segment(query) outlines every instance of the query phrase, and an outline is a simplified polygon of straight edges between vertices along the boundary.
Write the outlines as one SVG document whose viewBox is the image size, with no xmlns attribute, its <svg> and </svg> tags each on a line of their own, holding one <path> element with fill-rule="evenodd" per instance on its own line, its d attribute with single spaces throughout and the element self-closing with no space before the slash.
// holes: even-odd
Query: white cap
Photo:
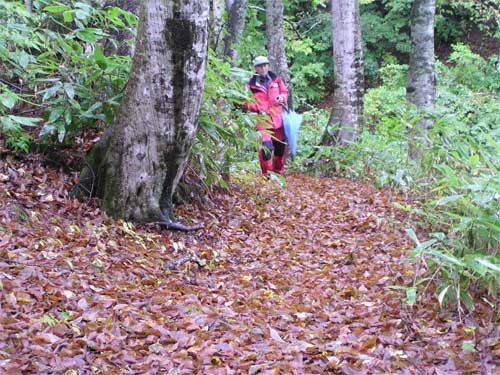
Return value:
<svg viewBox="0 0 500 375">
<path fill-rule="evenodd" d="M 267 57 L 263 56 L 257 56 L 253 61 L 253 65 L 256 66 L 265 64 L 269 64 L 269 61 Z"/>
</svg>

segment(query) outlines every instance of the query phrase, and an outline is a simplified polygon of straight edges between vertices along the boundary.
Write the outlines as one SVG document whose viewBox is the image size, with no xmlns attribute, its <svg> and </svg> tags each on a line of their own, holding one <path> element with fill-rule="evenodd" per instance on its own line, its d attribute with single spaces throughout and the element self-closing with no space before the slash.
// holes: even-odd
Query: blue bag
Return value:
<svg viewBox="0 0 500 375">
<path fill-rule="evenodd" d="M 282 115 L 283 122 L 285 134 L 287 138 L 290 151 L 293 159 L 295 157 L 297 145 L 297 141 L 300 127 L 302 122 L 302 115 L 295 112 L 296 111 L 290 110 L 290 111 L 284 108 Z"/>
</svg>

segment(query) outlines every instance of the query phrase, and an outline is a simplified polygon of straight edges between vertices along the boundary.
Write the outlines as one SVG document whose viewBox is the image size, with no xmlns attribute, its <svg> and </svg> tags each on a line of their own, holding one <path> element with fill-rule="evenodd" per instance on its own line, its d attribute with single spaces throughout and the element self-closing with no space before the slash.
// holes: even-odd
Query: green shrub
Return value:
<svg viewBox="0 0 500 375">
<path fill-rule="evenodd" d="M 27 13 L 22 2 L 0 1 L 0 18 L 5 21 L 0 24 L 0 62 L 6 75 L 2 86 L 0 114 L 3 132 L 7 134 L 7 141 L 15 149 L 27 151 L 33 138 L 23 130 L 23 126 L 36 126 L 42 139 L 49 140 L 54 137 L 60 142 L 71 142 L 71 137 L 89 127 L 97 126 L 98 122 L 111 123 L 116 109 L 120 102 L 123 88 L 128 78 L 130 60 L 129 56 L 106 56 L 103 50 L 104 43 L 114 40 L 108 35 L 116 28 L 130 31 L 132 37 L 137 21 L 135 16 L 116 7 L 96 8 L 80 2 L 64 6 L 55 1 L 35 2 L 35 12 Z M 27 111 L 38 117 L 13 116 L 23 102 L 33 108 Z M 29 134 L 37 133 L 30 130 Z"/>
<path fill-rule="evenodd" d="M 500 91 L 500 73 L 495 67 L 498 63 L 498 58 L 493 59 L 489 62 L 485 61 L 482 57 L 472 52 L 469 46 L 462 44 L 457 44 L 453 46 L 453 51 L 448 60 L 453 64 L 452 73 L 458 83 L 467 87 L 475 91 L 481 91 L 485 90 L 491 92 L 496 92 Z"/>
<path fill-rule="evenodd" d="M 236 164 L 246 164 L 251 160 L 255 160 L 255 152 L 260 138 L 255 130 L 255 122 L 257 115 L 252 113 L 246 113 L 241 110 L 243 102 L 253 101 L 253 95 L 246 89 L 245 84 L 248 80 L 250 72 L 236 68 L 231 68 L 229 63 L 223 62 L 215 56 L 214 52 L 210 51 L 204 96 L 201 113 L 199 117 L 199 129 L 190 162 L 202 182 L 207 186 L 214 185 L 226 186 L 224 177 L 229 176 L 233 171 Z"/>
</svg>

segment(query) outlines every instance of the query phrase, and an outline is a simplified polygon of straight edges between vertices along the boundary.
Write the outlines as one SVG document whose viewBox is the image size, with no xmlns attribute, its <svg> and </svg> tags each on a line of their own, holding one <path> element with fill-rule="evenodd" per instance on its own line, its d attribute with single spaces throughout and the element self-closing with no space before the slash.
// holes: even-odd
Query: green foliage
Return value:
<svg viewBox="0 0 500 375">
<path fill-rule="evenodd" d="M 288 62 L 291 74 L 295 102 L 304 109 L 322 101 L 327 93 L 332 90 L 331 83 L 334 79 L 330 11 L 327 1 L 310 1 L 294 0 L 284 2 L 284 14 L 285 44 Z M 379 68 L 388 64 L 407 63 L 411 49 L 410 31 L 411 11 L 413 0 L 366 0 L 360 2 L 361 21 L 364 50 L 364 65 L 366 81 L 369 87 L 380 83 Z M 463 41 L 472 36 L 491 38 L 498 32 L 498 23 L 499 11 L 494 1 L 464 1 L 460 0 L 446 1 L 438 0 L 436 7 L 436 45 L 446 51 L 448 45 Z M 251 59 L 259 54 L 266 54 L 266 1 L 257 0 L 248 8 L 245 29 L 241 39 L 240 54 L 242 67 L 251 69 Z"/>
<path fill-rule="evenodd" d="M 0 60 L 4 68 L 0 110 L 2 130 L 7 136 L 7 142 L 15 149 L 27 152 L 35 134 L 46 140 L 56 137 L 59 142 L 68 141 L 67 137 L 102 122 L 111 123 L 128 76 L 131 59 L 127 56 L 106 56 L 103 50 L 114 41 L 110 34 L 115 29 L 128 30 L 133 37 L 136 20 L 135 16 L 114 7 L 99 9 L 82 2 L 75 2 L 68 5 L 62 5 L 55 1 L 34 1 L 35 12 L 29 14 L 21 1 L 12 2 L 0 1 L 0 18 L 5 21 L 0 24 Z M 35 107 L 29 111 L 38 117 L 13 116 L 8 113 L 18 113 L 25 104 Z M 24 126 L 35 126 L 38 131 L 25 131 Z"/>
<path fill-rule="evenodd" d="M 437 63 L 438 84 L 433 128 L 428 134 L 431 147 L 420 161 L 408 160 L 408 129 L 415 125 L 420 117 L 405 101 L 406 66 L 390 64 L 381 69 L 382 86 L 368 90 L 365 99 L 365 117 L 367 126 L 356 143 L 347 147 L 332 147 L 316 146 L 324 125 L 317 127 L 312 133 L 306 124 L 303 141 L 312 143 L 301 147 L 309 152 L 299 155 L 305 168 L 321 173 L 334 173 L 349 177 L 374 181 L 378 186 L 396 188 L 420 200 L 419 209 L 415 211 L 425 227 L 430 228 L 430 239 L 421 243 L 413 232 L 416 248 L 411 257 L 430 272 L 438 286 L 436 296 L 441 304 L 457 304 L 460 308 L 473 308 L 470 290 L 479 286 L 486 289 L 491 299 L 496 297 L 500 283 L 500 260 L 498 254 L 498 244 L 500 240 L 499 191 L 500 119 L 498 93 L 499 74 L 493 64 L 471 53 L 469 47 L 457 45 L 452 55 L 453 68 Z M 327 121 L 325 115 L 312 114 L 323 124 Z M 307 123 L 315 121 L 306 115 Z M 421 280 L 415 279 L 413 289 Z"/>
<path fill-rule="evenodd" d="M 437 6 L 436 17 L 436 33 L 439 38 L 448 43 L 456 43 L 460 38 L 476 29 L 484 33 L 485 37 L 500 37 L 500 33 L 498 27 L 498 21 L 500 14 L 500 10 L 498 7 L 498 2 L 494 0 L 471 1 L 455 0 L 438 0 L 436 6 Z"/>
<path fill-rule="evenodd" d="M 290 64 L 290 69 L 295 101 L 298 105 L 304 106 L 308 104 L 318 103 L 323 97 L 325 93 L 325 82 L 327 78 L 333 78 L 333 58 L 331 50 L 332 43 L 331 32 L 331 25 L 329 13 L 319 12 L 315 15 L 311 9 L 310 13 L 304 11 L 295 14 L 293 20 L 285 24 L 287 41 L 286 46 L 287 54 Z"/>
<path fill-rule="evenodd" d="M 363 41 L 365 45 L 365 74 L 368 82 L 372 84 L 377 82 L 378 76 L 378 67 L 391 56 L 395 56 L 399 62 L 407 62 L 411 50 L 410 29 L 412 0 L 375 0 L 371 1 L 360 2 L 361 18 L 363 37 Z M 435 42 L 438 47 L 460 42 L 466 39 L 478 31 L 481 38 L 488 38 L 499 37 L 498 19 L 500 15 L 498 7 L 495 1 L 470 1 L 454 0 L 450 1 L 438 0 L 436 6 Z"/>
<path fill-rule="evenodd" d="M 500 90 L 500 75 L 496 67 L 498 63 L 498 57 L 492 58 L 490 62 L 485 61 L 482 57 L 472 52 L 469 46 L 462 44 L 453 45 L 454 52 L 450 55 L 449 61 L 454 65 L 452 71 L 458 83 L 462 85 L 466 86 L 472 90 L 477 91 L 486 90 L 492 92 Z"/>
<path fill-rule="evenodd" d="M 246 89 L 245 84 L 250 76 L 250 72 L 236 68 L 231 68 L 229 63 L 225 63 L 216 57 L 214 52 L 210 51 L 207 67 L 206 85 L 201 113 L 199 119 L 199 129 L 191 158 L 191 165 L 206 186 L 215 185 L 226 187 L 225 177 L 229 176 L 235 165 L 246 158 L 254 158 L 254 151 L 257 147 L 258 135 L 255 131 L 255 114 L 241 111 L 242 103 L 252 101 L 254 96 Z M 248 151 L 252 151 L 251 156 Z"/>
<path fill-rule="evenodd" d="M 284 25 L 285 45 L 289 67 L 291 73 L 294 102 L 301 106 L 318 102 L 323 98 L 325 89 L 325 77 L 331 77 L 333 68 L 331 48 L 331 29 L 330 16 L 323 1 L 316 1 L 310 2 L 299 1 L 285 3 L 285 20 Z M 251 68 L 252 58 L 260 54 L 267 54 L 266 43 L 266 16 L 264 10 L 267 2 L 257 1 L 258 8 L 252 7 L 248 9 L 245 28 L 241 41 L 240 53 L 242 66 Z"/>
</svg>

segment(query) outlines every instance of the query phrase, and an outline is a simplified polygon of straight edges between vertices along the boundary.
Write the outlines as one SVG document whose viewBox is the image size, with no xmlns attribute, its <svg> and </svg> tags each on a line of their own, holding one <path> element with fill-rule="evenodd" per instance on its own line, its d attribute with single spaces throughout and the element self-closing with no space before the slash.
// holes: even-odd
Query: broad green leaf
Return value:
<svg viewBox="0 0 500 375">
<path fill-rule="evenodd" d="M 71 11 L 65 11 L 63 14 L 63 18 L 64 22 L 69 23 L 73 21 L 73 12 Z"/>
<path fill-rule="evenodd" d="M 473 311 L 474 309 L 474 302 L 470 294 L 467 290 L 463 289 L 460 289 L 460 302 L 464 304 L 469 311 Z"/>
<path fill-rule="evenodd" d="M 41 118 L 37 118 L 25 117 L 11 115 L 9 118 L 18 123 L 22 125 L 29 126 L 35 126 L 37 122 L 41 121 L 42 120 Z"/>
<path fill-rule="evenodd" d="M 436 202 L 436 205 L 439 206 L 446 205 L 446 204 L 457 200 L 463 197 L 465 195 L 461 194 L 457 194 L 457 195 L 448 196 L 440 199 Z"/>
<path fill-rule="evenodd" d="M 421 244 L 416 235 L 416 234 L 412 228 L 409 228 L 405 229 L 406 232 L 410 238 L 411 239 L 413 240 L 415 244 L 419 245 Z"/>
<path fill-rule="evenodd" d="M 79 29 L 76 34 L 78 38 L 84 41 L 89 43 L 93 43 L 97 41 L 96 35 L 95 34 L 93 30 L 89 29 Z"/>
<path fill-rule="evenodd" d="M 406 289 L 406 298 L 407 304 L 411 307 L 415 306 L 417 294 L 417 289 L 414 287 L 409 287 L 407 288 Z"/>
<path fill-rule="evenodd" d="M 98 65 L 102 70 L 105 70 L 107 67 L 107 60 L 102 51 L 99 45 L 96 45 L 94 49 L 94 59 Z"/>
<path fill-rule="evenodd" d="M 56 107 L 52 109 L 49 116 L 48 123 L 54 123 L 61 117 L 64 112 L 64 107 Z"/>
<path fill-rule="evenodd" d="M 475 261 L 488 268 L 500 274 L 500 266 L 489 261 L 488 259 L 484 258 L 475 258 Z"/>
<path fill-rule="evenodd" d="M 73 85 L 70 83 L 64 83 L 64 88 L 66 93 L 70 99 L 73 99 L 75 95 L 75 93 Z"/>
<path fill-rule="evenodd" d="M 66 134 L 66 128 L 64 123 L 58 123 L 57 122 L 56 127 L 58 134 L 58 140 L 61 144 L 63 142 Z"/>
<path fill-rule="evenodd" d="M 56 130 L 54 124 L 45 124 L 42 128 L 40 134 L 41 137 L 44 138 L 54 134 Z"/>
<path fill-rule="evenodd" d="M 34 59 L 32 56 L 27 53 L 23 51 L 22 51 L 19 53 L 18 60 L 19 65 L 23 68 L 26 68 Z"/>
<path fill-rule="evenodd" d="M 21 127 L 8 116 L 0 116 L 0 122 L 2 125 L 2 130 L 5 132 L 10 132 L 19 131 Z"/>
<path fill-rule="evenodd" d="M 478 154 L 475 154 L 470 158 L 469 163 L 469 167 L 471 168 L 475 168 L 479 162 L 480 160 L 480 158 Z"/>
<path fill-rule="evenodd" d="M 74 12 L 77 19 L 81 20 L 82 21 L 86 20 L 90 15 L 89 13 L 85 11 L 80 9 L 76 9 Z M 86 23 L 85 21 L 84 23 Z"/>
<path fill-rule="evenodd" d="M 98 109 L 102 106 L 102 102 L 96 102 L 98 103 L 94 103 L 91 107 L 81 114 L 82 117 L 93 118 L 95 117 L 91 114 L 96 110 Z"/>
<path fill-rule="evenodd" d="M 68 6 L 62 5 L 56 5 L 52 6 L 48 6 L 43 9 L 45 11 L 51 13 L 57 13 L 70 10 L 72 9 Z"/>
<path fill-rule="evenodd" d="M 461 267 L 465 267 L 466 265 L 462 261 L 455 257 L 435 249 L 431 249 L 426 251 L 426 252 L 444 260 Z"/>
<path fill-rule="evenodd" d="M 12 109 L 15 105 L 19 99 L 19 98 L 16 94 L 9 91 L 7 91 L 0 95 L 0 102 L 6 107 L 10 109 Z"/>
<path fill-rule="evenodd" d="M 443 306 L 443 302 L 446 295 L 450 287 L 450 285 L 448 285 L 439 293 L 438 298 L 439 303 L 441 307 Z"/>
</svg>

